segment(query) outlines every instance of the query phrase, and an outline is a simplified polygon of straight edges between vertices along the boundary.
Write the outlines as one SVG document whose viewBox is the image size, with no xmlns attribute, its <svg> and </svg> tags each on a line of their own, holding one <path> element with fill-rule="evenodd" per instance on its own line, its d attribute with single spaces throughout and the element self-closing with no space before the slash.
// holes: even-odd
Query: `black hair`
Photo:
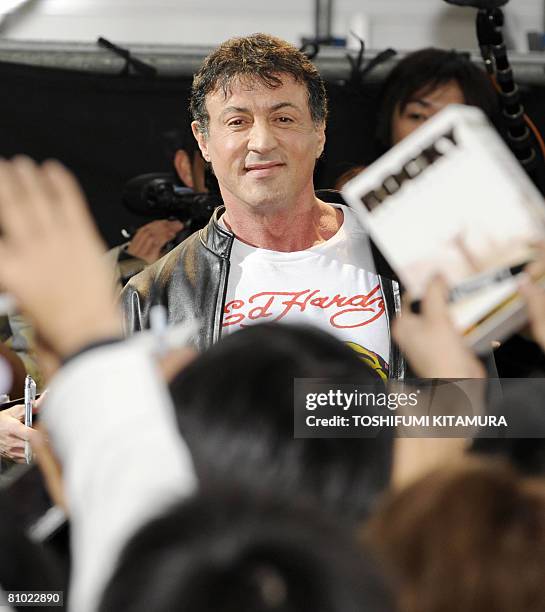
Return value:
<svg viewBox="0 0 545 612">
<path fill-rule="evenodd" d="M 493 405 L 489 411 L 497 416 L 504 415 L 509 425 L 511 437 L 501 438 L 478 437 L 473 440 L 470 451 L 480 456 L 487 456 L 505 461 L 522 474 L 526 476 L 537 476 L 541 477 L 545 475 L 545 439 L 541 437 L 529 437 L 533 435 L 542 436 L 545 429 L 545 415 L 543 411 L 543 397 L 545 397 L 545 380 L 541 378 L 528 378 L 523 380 L 513 379 L 502 379 L 502 399 Z"/>
<path fill-rule="evenodd" d="M 197 612 L 384 612 L 393 610 L 388 591 L 370 562 L 365 558 L 351 533 L 313 516 L 307 516 L 281 506 L 252 501 L 241 496 L 224 497 L 208 494 L 192 500 L 180 503 L 144 526 L 130 541 L 123 552 L 115 572 L 104 592 L 99 612 L 171 612 L 176 609 Z"/>
<path fill-rule="evenodd" d="M 188 121 L 182 125 L 172 127 L 163 131 L 162 136 L 164 152 L 166 158 L 171 166 L 177 151 L 181 149 L 187 153 L 191 161 L 192 166 L 194 166 L 196 157 L 202 158 L 201 153 L 196 140 L 192 132 L 190 119 L 188 115 Z M 204 166 L 204 183 L 206 188 L 209 193 L 219 194 L 219 186 L 210 163 L 203 160 Z M 176 182 L 182 185 L 182 181 L 174 171 Z"/>
<path fill-rule="evenodd" d="M 182 124 L 165 129 L 162 134 L 165 155 L 171 164 L 177 150 L 182 149 L 186 151 L 191 159 L 198 150 L 197 142 L 193 135 L 190 124 L 190 120 L 187 116 L 187 123 Z"/>
<path fill-rule="evenodd" d="M 9 491 L 0 491 L 0 588 L 5 591 L 49 591 L 64 590 L 66 584 L 61 564 L 55 555 L 43 545 L 34 542 L 28 537 L 20 523 L 20 518 L 10 498 Z M 27 609 L 26 604 L 9 603 L 14 610 Z M 44 610 L 57 610 L 54 606 L 44 606 Z"/>
<path fill-rule="evenodd" d="M 360 359 L 357 353 L 335 338 L 317 328 L 275 324 L 262 324 L 249 327 L 226 337 L 182 371 L 172 383 L 171 388 L 180 430 L 192 453 L 200 481 L 222 481 L 227 479 L 256 491 L 273 489 L 277 495 L 302 500 L 314 507 L 319 506 L 341 514 L 344 520 L 358 520 L 367 514 L 376 497 L 388 484 L 391 470 L 393 435 L 390 429 L 383 430 L 376 437 L 363 439 L 309 438 L 294 438 L 294 378 L 325 378 L 335 381 L 356 382 L 384 386 L 379 376 Z"/>
<path fill-rule="evenodd" d="M 467 54 L 433 48 L 424 48 L 408 55 L 398 63 L 388 76 L 382 89 L 376 136 L 378 148 L 381 154 L 392 147 L 392 121 L 397 108 L 401 113 L 415 94 L 420 92 L 426 94 L 434 89 L 451 81 L 456 81 L 462 91 L 466 104 L 480 108 L 498 129 L 501 125 L 499 103 L 495 88 L 485 72 L 472 63 Z"/>
</svg>

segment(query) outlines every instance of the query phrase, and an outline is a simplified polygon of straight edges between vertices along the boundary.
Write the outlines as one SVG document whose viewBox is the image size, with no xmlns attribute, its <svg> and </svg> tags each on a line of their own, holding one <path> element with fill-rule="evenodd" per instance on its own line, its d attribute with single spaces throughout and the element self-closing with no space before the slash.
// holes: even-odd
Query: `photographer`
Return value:
<svg viewBox="0 0 545 612">
<path fill-rule="evenodd" d="M 207 206 L 209 201 L 205 194 L 214 189 L 212 177 L 208 176 L 206 165 L 197 147 L 193 137 L 187 129 L 182 133 L 175 128 L 165 134 L 166 145 L 168 157 L 173 160 L 174 172 L 171 177 L 166 174 L 149 174 L 138 176 L 127 183 L 124 196 L 124 203 L 131 211 L 139 215 L 155 218 L 137 229 L 129 241 L 110 250 L 107 256 L 116 270 L 115 279 L 122 287 L 133 276 L 165 254 L 208 221 Z M 190 209 L 198 209 L 201 205 L 203 209 L 197 213 Z"/>
</svg>

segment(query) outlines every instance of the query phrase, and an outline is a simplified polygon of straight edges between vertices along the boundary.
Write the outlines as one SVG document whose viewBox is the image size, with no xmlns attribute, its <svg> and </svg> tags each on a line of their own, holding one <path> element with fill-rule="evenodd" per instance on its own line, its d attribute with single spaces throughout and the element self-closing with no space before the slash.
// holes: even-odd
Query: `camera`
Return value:
<svg viewBox="0 0 545 612">
<path fill-rule="evenodd" d="M 172 173 L 149 173 L 134 177 L 126 183 L 123 194 L 123 202 L 126 208 L 135 214 L 153 219 L 176 218 L 183 222 L 196 226 L 204 226 L 210 218 L 213 212 L 222 202 L 218 193 L 196 193 L 179 182 Z"/>
</svg>

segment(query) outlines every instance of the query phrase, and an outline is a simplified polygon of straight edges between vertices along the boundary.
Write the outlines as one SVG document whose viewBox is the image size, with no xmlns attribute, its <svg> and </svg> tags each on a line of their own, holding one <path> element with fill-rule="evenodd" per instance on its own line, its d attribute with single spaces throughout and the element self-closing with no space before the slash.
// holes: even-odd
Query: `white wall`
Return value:
<svg viewBox="0 0 545 612">
<path fill-rule="evenodd" d="M 75 41 L 93 41 L 100 35 L 118 42 L 166 43 L 214 45 L 231 36 L 263 31 L 272 33 L 298 44 L 302 36 L 314 34 L 314 2 L 310 0 L 53 0 L 36 0 L 33 8 L 27 14 L 11 23 L 3 35 L 9 38 Z M 351 27 L 366 34 L 368 48 L 382 48 L 392 46 L 398 49 L 410 49 L 430 45 L 452 48 L 475 48 L 474 10 L 449 6 L 440 0 L 335 0 L 334 34 L 345 37 Z M 543 0 L 511 0 L 507 10 L 508 20 L 520 50 L 524 50 L 525 32 L 529 30 L 540 30 L 543 26 Z"/>
</svg>

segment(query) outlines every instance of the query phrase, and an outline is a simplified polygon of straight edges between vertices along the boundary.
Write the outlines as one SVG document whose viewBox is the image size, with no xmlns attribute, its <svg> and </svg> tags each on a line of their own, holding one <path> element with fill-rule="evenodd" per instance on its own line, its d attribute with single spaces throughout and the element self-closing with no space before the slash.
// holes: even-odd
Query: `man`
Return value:
<svg viewBox="0 0 545 612">
<path fill-rule="evenodd" d="M 313 185 L 314 167 L 324 148 L 327 105 L 324 83 L 312 63 L 292 45 L 264 34 L 228 40 L 206 58 L 193 83 L 191 103 L 193 131 L 205 160 L 212 164 L 225 206 L 218 209 L 207 226 L 129 282 L 122 295 L 128 330 L 135 331 L 147 327 L 150 304 L 158 302 L 167 305 L 169 324 L 195 317 L 200 319 L 202 332 L 196 344 L 202 349 L 219 339 L 220 335 L 260 321 L 306 322 L 325 329 L 351 345 L 382 374 L 401 375 L 400 355 L 390 342 L 389 321 L 396 311 L 395 286 L 388 280 L 377 276 L 367 236 L 349 209 L 317 199 Z"/>
<path fill-rule="evenodd" d="M 156 261 L 163 255 L 203 225 L 200 221 L 192 220 L 186 223 L 174 218 L 162 218 L 153 220 L 139 227 L 129 241 L 109 250 L 107 256 L 109 262 L 115 269 L 115 282 L 119 284 L 119 291 L 132 276 L 141 271 L 148 265 Z M 188 126 L 182 133 L 176 129 L 170 130 L 164 134 L 169 156 L 173 163 L 175 174 L 172 179 L 179 182 L 178 187 L 184 187 L 187 193 L 205 194 L 209 191 L 207 181 L 205 164 Z"/>
</svg>

